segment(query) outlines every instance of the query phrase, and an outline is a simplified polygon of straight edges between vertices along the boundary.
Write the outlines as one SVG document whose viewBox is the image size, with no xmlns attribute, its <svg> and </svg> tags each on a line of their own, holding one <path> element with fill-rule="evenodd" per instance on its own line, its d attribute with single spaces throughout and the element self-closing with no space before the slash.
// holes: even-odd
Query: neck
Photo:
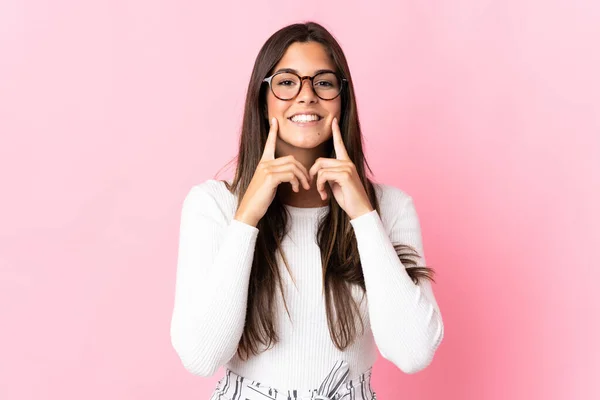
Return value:
<svg viewBox="0 0 600 400">
<path fill-rule="evenodd" d="M 329 204 L 329 198 L 322 200 L 316 187 L 317 174 L 309 181 L 310 187 L 307 191 L 300 183 L 299 192 L 297 193 L 292 190 L 292 185 L 288 183 L 280 184 L 277 190 L 277 194 L 282 203 L 297 207 L 308 208 L 325 206 Z M 278 147 L 276 157 L 282 157 L 292 154 L 306 169 L 309 172 L 315 161 L 320 157 L 326 157 L 328 153 L 324 146 L 312 149 L 290 148 L 286 146 Z M 329 196 L 332 196 L 329 187 L 326 183 L 325 188 Z"/>
</svg>

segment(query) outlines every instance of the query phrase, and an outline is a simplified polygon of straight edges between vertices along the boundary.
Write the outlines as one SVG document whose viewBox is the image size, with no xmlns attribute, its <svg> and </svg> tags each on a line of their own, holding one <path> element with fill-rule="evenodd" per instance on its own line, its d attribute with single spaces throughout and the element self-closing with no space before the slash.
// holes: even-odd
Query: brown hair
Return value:
<svg viewBox="0 0 600 400">
<path fill-rule="evenodd" d="M 290 45 L 296 42 L 316 42 L 323 45 L 340 74 L 347 79 L 342 96 L 340 127 L 345 146 L 351 160 L 354 164 L 373 207 L 380 213 L 379 206 L 372 182 L 366 177 L 365 166 L 372 172 L 365 159 L 362 147 L 362 138 L 352 80 L 344 53 L 335 39 L 323 26 L 313 22 L 286 26 L 272 35 L 261 48 L 255 62 L 248 87 L 242 125 L 238 155 L 236 173 L 231 185 L 223 181 L 231 193 L 237 193 L 239 206 L 260 161 L 269 131 L 269 124 L 265 111 L 268 85 L 261 82 L 269 76 Z M 347 215 L 338 205 L 333 196 L 329 195 L 329 211 L 319 222 L 317 238 L 321 253 L 326 310 L 330 335 L 337 348 L 343 350 L 356 339 L 355 317 L 359 317 L 363 330 L 364 325 L 351 291 L 351 285 L 360 285 L 364 294 L 366 290 L 355 236 Z M 281 248 L 281 243 L 286 231 L 289 215 L 277 195 L 257 226 L 258 232 L 249 284 L 246 322 L 237 352 L 242 359 L 259 352 L 258 343 L 270 347 L 280 340 L 274 327 L 275 305 L 275 293 L 278 288 L 289 316 L 275 254 L 279 251 L 289 273 L 289 266 Z M 414 266 L 405 268 L 415 284 L 421 278 L 433 279 L 434 270 L 428 267 L 419 267 L 411 257 L 418 257 L 418 251 L 409 245 L 393 244 L 402 264 Z M 329 157 L 335 158 L 332 144 Z"/>
</svg>

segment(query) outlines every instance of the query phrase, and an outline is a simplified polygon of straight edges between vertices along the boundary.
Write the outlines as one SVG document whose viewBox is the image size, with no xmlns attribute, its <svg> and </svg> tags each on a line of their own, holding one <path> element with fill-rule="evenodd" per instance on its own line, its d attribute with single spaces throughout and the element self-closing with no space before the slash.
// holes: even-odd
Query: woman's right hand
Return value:
<svg viewBox="0 0 600 400">
<path fill-rule="evenodd" d="M 294 192 L 299 193 L 300 181 L 306 190 L 310 189 L 310 178 L 308 172 L 304 166 L 291 155 L 283 157 L 275 158 L 275 153 L 278 130 L 278 123 L 276 118 L 272 118 L 269 132 L 261 160 L 258 165 L 251 181 L 245 193 L 234 218 L 240 221 L 251 225 L 256 226 L 265 213 L 275 197 L 279 184 L 286 182 L 290 183 Z"/>
</svg>

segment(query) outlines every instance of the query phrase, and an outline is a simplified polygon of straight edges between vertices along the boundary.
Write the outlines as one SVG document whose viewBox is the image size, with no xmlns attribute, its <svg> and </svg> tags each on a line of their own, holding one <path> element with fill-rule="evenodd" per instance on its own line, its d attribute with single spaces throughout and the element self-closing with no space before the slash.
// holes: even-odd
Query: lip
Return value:
<svg viewBox="0 0 600 400">
<path fill-rule="evenodd" d="M 316 121 L 302 122 L 295 122 L 288 118 L 289 121 L 296 126 L 301 127 L 308 127 L 315 126 L 321 123 L 324 119 L 324 118 L 320 117 L 322 118 Z"/>
<path fill-rule="evenodd" d="M 321 119 L 325 118 L 318 112 L 313 110 L 305 110 L 303 111 L 299 111 L 294 113 L 289 117 L 287 118 L 289 119 L 297 115 L 316 115 Z"/>
<path fill-rule="evenodd" d="M 324 120 L 324 117 L 318 113 L 313 111 L 303 111 L 301 112 L 297 112 L 295 113 L 291 116 L 287 118 L 288 120 L 296 126 L 301 127 L 309 127 L 318 125 L 318 124 Z M 319 119 L 315 121 L 303 122 L 295 122 L 291 119 L 297 115 L 304 115 L 316 115 L 320 118 Z"/>
</svg>

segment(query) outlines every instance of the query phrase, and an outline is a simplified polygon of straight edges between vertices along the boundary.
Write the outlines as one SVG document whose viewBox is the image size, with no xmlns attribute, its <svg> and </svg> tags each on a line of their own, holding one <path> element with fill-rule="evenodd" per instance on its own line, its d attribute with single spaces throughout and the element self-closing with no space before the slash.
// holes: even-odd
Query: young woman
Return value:
<svg viewBox="0 0 600 400">
<path fill-rule="evenodd" d="M 414 373 L 428 366 L 444 335 L 444 324 L 432 290 L 433 270 L 425 266 L 420 224 L 412 198 L 399 188 L 370 181 L 365 172 L 366 163 L 351 74 L 342 49 L 331 34 L 318 23 L 287 25 L 270 37 L 259 52 L 251 76 L 246 99 L 236 173 L 233 181 L 208 180 L 192 187 L 182 205 L 175 299 L 171 328 L 172 343 L 186 369 L 195 375 L 210 376 L 222 365 L 227 369 L 212 395 L 214 399 L 376 399 L 370 383 L 371 369 L 378 352 L 406 373 Z M 386 83 L 384 76 L 375 83 Z"/>
</svg>

